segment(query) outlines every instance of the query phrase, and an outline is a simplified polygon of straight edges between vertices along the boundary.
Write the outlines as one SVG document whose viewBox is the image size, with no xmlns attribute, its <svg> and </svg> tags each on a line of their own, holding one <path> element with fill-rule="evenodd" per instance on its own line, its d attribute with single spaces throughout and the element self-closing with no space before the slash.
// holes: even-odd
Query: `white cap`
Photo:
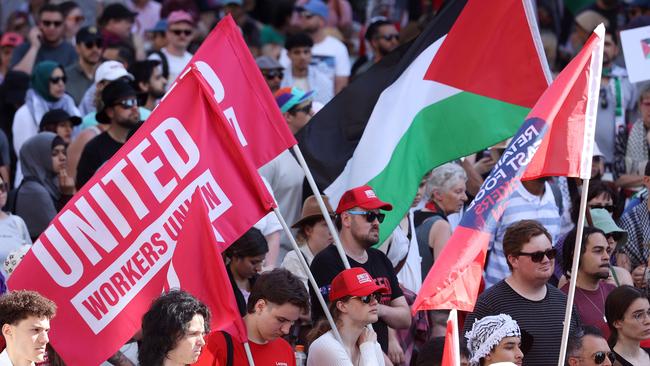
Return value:
<svg viewBox="0 0 650 366">
<path fill-rule="evenodd" d="M 598 144 L 595 141 L 594 143 L 592 157 L 604 157 L 604 155 L 599 148 Z"/>
<path fill-rule="evenodd" d="M 134 76 L 127 72 L 122 63 L 112 60 L 107 61 L 99 65 L 95 73 L 95 84 L 103 80 L 113 81 L 125 76 L 129 78 L 130 80 L 134 80 Z"/>
</svg>

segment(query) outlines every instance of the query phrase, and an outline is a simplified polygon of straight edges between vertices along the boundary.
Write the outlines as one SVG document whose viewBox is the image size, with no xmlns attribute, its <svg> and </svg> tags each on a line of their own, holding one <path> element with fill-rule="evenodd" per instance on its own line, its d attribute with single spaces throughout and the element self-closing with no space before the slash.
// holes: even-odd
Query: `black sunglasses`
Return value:
<svg viewBox="0 0 650 366">
<path fill-rule="evenodd" d="M 272 70 L 263 73 L 266 79 L 272 79 L 277 77 L 278 78 L 283 79 L 284 74 L 283 73 L 282 71 L 276 70 Z"/>
<path fill-rule="evenodd" d="M 606 205 L 596 204 L 592 204 L 594 205 L 589 205 L 590 209 L 604 209 L 611 213 L 613 213 L 615 208 L 615 206 L 611 205 Z"/>
<path fill-rule="evenodd" d="M 598 365 L 600 365 L 605 362 L 605 357 L 609 358 L 610 362 L 613 363 L 615 362 L 616 358 L 615 354 L 612 352 L 606 352 L 600 351 L 593 354 L 593 356 L 594 362 Z"/>
<path fill-rule="evenodd" d="M 53 21 L 43 20 L 42 23 L 45 27 L 52 27 L 52 26 L 57 28 L 61 26 L 64 23 L 61 21 Z"/>
<path fill-rule="evenodd" d="M 554 248 L 544 251 L 539 251 L 531 253 L 522 252 L 518 252 L 517 255 L 520 256 L 528 256 L 530 257 L 532 262 L 538 263 L 542 261 L 545 255 L 549 260 L 553 260 L 556 256 L 558 251 Z"/>
<path fill-rule="evenodd" d="M 399 40 L 399 34 L 386 34 L 388 35 L 383 35 L 378 37 L 381 38 L 387 41 L 395 40 Z"/>
<path fill-rule="evenodd" d="M 59 77 L 50 77 L 49 79 L 50 83 L 55 84 L 59 83 L 61 81 L 66 84 L 67 80 L 66 76 L 61 76 Z"/>
<path fill-rule="evenodd" d="M 124 109 L 129 109 L 138 106 L 137 99 L 127 99 L 119 102 L 114 103 L 113 106 L 119 106 L 123 108 Z"/>
<path fill-rule="evenodd" d="M 84 46 L 89 49 L 94 48 L 92 47 L 102 48 L 103 44 L 102 40 L 98 40 L 100 39 L 93 41 L 89 41 L 83 42 Z"/>
<path fill-rule="evenodd" d="M 303 112 L 307 114 L 308 114 L 311 112 L 312 108 L 312 103 L 309 103 L 309 104 L 302 107 L 298 107 L 296 106 L 290 109 L 289 112 L 290 113 L 294 115 L 298 113 L 299 112 Z"/>
<path fill-rule="evenodd" d="M 385 215 L 384 213 L 378 213 L 370 211 L 347 211 L 349 214 L 354 215 L 365 215 L 366 219 L 370 224 L 376 220 L 378 220 L 380 224 L 384 221 Z"/>
<path fill-rule="evenodd" d="M 179 36 L 182 34 L 186 35 L 184 36 L 188 36 L 192 35 L 193 31 L 191 30 L 185 30 L 175 29 L 170 31 L 177 36 Z"/>
<path fill-rule="evenodd" d="M 350 298 L 355 298 L 359 299 L 362 303 L 366 304 L 370 304 L 374 298 L 377 302 L 380 302 L 381 296 L 379 293 L 374 293 L 369 295 L 363 296 L 353 296 Z"/>
<path fill-rule="evenodd" d="M 0 192 L 8 192 L 9 190 L 9 183 L 7 182 L 3 182 L 1 183 L 0 184 Z"/>
</svg>

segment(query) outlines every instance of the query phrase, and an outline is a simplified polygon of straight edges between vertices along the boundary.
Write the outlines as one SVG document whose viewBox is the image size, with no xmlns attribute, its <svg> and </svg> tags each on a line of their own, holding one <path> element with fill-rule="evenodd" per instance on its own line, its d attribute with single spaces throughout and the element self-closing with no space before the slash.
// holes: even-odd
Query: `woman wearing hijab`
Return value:
<svg viewBox="0 0 650 366">
<path fill-rule="evenodd" d="M 476 320 L 471 329 L 465 336 L 467 340 L 467 346 L 471 354 L 470 365 L 475 366 L 482 366 L 493 365 L 502 362 L 511 362 L 517 365 L 522 366 L 524 356 L 521 347 L 521 331 L 516 321 L 506 314 L 498 314 L 500 315 L 487 316 L 479 320 Z"/>
<path fill-rule="evenodd" d="M 65 93 L 65 88 L 66 78 L 63 66 L 52 61 L 43 61 L 36 65 L 31 77 L 31 87 L 27 92 L 25 99 L 25 103 L 16 111 L 14 118 L 12 127 L 13 141 L 15 152 L 18 154 L 25 141 L 39 132 L 39 125 L 45 113 L 53 109 L 62 109 L 72 116 L 79 116 L 80 112 L 75 105 L 73 98 Z M 19 173 L 22 168 L 21 166 L 16 174 L 16 182 L 19 182 L 22 175 Z"/>
<path fill-rule="evenodd" d="M 67 160 L 65 143 L 60 137 L 51 132 L 42 132 L 25 141 L 20 151 L 20 161 L 23 168 L 24 178 L 17 190 L 14 205 L 16 214 L 25 220 L 30 236 L 34 240 L 43 232 L 57 213 L 74 194 L 74 181 L 66 175 L 65 170 Z"/>
</svg>

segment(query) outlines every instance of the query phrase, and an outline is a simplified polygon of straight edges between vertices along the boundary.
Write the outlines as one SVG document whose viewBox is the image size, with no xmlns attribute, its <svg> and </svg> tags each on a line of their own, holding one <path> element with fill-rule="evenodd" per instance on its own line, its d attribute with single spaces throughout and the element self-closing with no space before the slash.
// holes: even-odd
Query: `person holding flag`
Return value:
<svg viewBox="0 0 650 366">
<path fill-rule="evenodd" d="M 336 323 L 344 344 L 339 343 L 336 339 L 327 320 L 321 320 L 308 337 L 312 339 L 309 350 L 307 365 L 312 366 L 344 365 L 349 366 L 357 365 L 370 366 L 377 366 L 384 365 L 384 357 L 375 332 L 366 326 L 378 321 L 378 307 L 381 294 L 389 290 L 386 287 L 376 284 L 374 280 L 363 268 L 355 267 L 341 272 L 333 279 L 329 294 L 330 306 L 330 311 Z"/>
</svg>

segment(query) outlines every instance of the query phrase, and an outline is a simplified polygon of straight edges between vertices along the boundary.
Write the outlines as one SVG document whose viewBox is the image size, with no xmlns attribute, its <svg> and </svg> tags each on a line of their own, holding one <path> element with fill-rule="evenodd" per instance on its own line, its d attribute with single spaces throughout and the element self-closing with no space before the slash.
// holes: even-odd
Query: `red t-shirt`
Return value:
<svg viewBox="0 0 650 366">
<path fill-rule="evenodd" d="M 288 343 L 282 337 L 264 344 L 259 344 L 249 341 L 252 355 L 256 366 L 296 366 L 294 351 Z M 208 335 L 206 339 L 206 344 L 195 366 L 223 366 L 227 365 L 227 348 L 225 339 L 221 331 L 215 331 Z M 240 343 L 233 339 L 233 365 L 247 365 L 248 362 L 243 344 Z"/>
</svg>

